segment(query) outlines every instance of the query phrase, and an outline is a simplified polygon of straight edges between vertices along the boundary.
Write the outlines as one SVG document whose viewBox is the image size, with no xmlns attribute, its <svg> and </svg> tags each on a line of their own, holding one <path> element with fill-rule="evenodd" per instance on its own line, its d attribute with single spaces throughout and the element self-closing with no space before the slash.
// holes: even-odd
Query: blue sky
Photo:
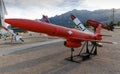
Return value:
<svg viewBox="0 0 120 74">
<path fill-rule="evenodd" d="M 23 18 L 32 19 L 41 18 L 43 14 L 48 15 L 48 17 L 53 17 L 51 16 L 59 15 L 66 12 L 70 11 L 74 9 L 83 10 L 89 10 L 91 11 L 101 9 L 109 9 L 116 8 L 116 9 L 120 8 L 120 0 L 4 0 L 7 10 L 8 14 L 6 17 L 7 18 Z"/>
</svg>

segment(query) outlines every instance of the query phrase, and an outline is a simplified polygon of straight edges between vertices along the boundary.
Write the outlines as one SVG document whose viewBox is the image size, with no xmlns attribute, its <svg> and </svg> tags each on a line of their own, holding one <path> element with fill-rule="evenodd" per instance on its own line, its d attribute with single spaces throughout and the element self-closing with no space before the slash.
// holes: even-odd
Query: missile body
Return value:
<svg viewBox="0 0 120 74">
<path fill-rule="evenodd" d="M 81 42 L 86 41 L 91 41 L 95 42 L 93 41 L 98 41 L 106 43 L 111 43 L 112 45 L 112 42 L 109 42 L 101 41 L 102 39 L 102 35 L 100 34 L 101 26 L 101 25 L 98 26 L 95 33 L 93 34 L 92 34 L 78 30 L 64 27 L 63 26 L 53 25 L 55 24 L 45 23 L 40 21 L 36 21 L 24 19 L 5 19 L 5 22 L 11 24 L 13 26 L 23 29 L 35 32 L 49 34 L 47 35 L 60 37 L 66 39 L 66 41 L 64 43 L 65 46 L 71 48 L 77 48 L 81 46 L 82 45 Z"/>
<path fill-rule="evenodd" d="M 75 24 L 81 31 L 93 34 L 93 33 L 88 30 L 81 22 L 75 15 L 71 14 L 71 16 L 70 16 L 72 20 Z"/>
<path fill-rule="evenodd" d="M 40 21 L 36 21 L 23 19 L 7 19 L 4 21 L 12 25 L 13 26 L 21 28 L 27 30 L 35 32 L 49 34 L 47 35 L 61 37 L 67 39 L 71 38 L 72 37 L 81 38 L 85 38 L 90 39 L 94 37 L 94 35 L 92 34 L 82 32 L 78 30 L 64 27 L 56 25 L 51 24 L 49 23 L 45 23 Z"/>
<path fill-rule="evenodd" d="M 108 26 L 109 25 L 103 24 L 97 21 L 91 20 L 87 20 L 87 23 L 95 28 L 97 28 L 99 24 L 101 24 L 102 28 L 106 29 L 107 30 L 112 30 L 110 31 L 114 30 Z"/>
</svg>

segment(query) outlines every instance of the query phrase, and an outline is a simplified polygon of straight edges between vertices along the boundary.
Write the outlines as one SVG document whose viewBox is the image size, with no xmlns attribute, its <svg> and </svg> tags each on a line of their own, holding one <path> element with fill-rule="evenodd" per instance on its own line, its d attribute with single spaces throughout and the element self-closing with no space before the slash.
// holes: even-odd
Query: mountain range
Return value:
<svg viewBox="0 0 120 74">
<path fill-rule="evenodd" d="M 49 19 L 51 23 L 63 26 L 70 27 L 74 26 L 74 24 L 71 19 L 70 16 L 70 14 L 73 14 L 79 18 L 82 22 L 83 23 L 84 23 L 89 19 L 95 20 L 103 23 L 110 23 L 113 19 L 113 10 L 111 9 L 106 9 L 102 10 L 104 9 L 100 10 L 89 11 L 87 10 L 78 10 L 74 9 L 74 10 L 67 12 L 63 14 L 54 16 L 55 17 L 50 17 Z M 116 22 L 120 21 L 120 9 L 115 9 L 114 16 L 114 21 Z M 42 20 L 44 19 L 39 19 Z"/>
</svg>

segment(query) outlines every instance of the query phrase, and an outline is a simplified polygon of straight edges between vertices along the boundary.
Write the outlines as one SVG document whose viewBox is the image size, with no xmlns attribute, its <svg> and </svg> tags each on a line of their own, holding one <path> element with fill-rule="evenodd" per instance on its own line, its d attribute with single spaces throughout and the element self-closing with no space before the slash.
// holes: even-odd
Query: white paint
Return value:
<svg viewBox="0 0 120 74">
<path fill-rule="evenodd" d="M 72 31 L 68 31 L 68 33 L 70 36 L 73 32 Z"/>
<path fill-rule="evenodd" d="M 80 20 L 76 17 L 73 21 L 80 30 L 87 33 L 94 34 L 91 32 L 82 24 Z"/>
</svg>

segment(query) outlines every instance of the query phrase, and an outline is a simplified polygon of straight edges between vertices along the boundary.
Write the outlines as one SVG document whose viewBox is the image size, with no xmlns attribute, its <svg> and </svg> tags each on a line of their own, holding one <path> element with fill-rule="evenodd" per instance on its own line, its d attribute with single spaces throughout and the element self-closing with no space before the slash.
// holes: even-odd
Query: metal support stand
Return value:
<svg viewBox="0 0 120 74">
<path fill-rule="evenodd" d="M 73 61 L 73 59 L 74 55 L 73 57 L 74 48 L 71 48 L 71 61 Z"/>
<path fill-rule="evenodd" d="M 93 42 L 93 46 L 90 52 L 91 55 L 97 55 L 97 42 Z"/>
<path fill-rule="evenodd" d="M 90 42 L 86 41 L 83 45 L 81 49 L 80 50 L 78 55 L 74 55 L 73 52 L 74 54 L 74 48 L 71 48 L 71 55 L 69 59 L 68 57 L 68 60 L 74 62 L 79 62 L 75 60 L 74 57 L 76 57 L 80 58 L 81 57 L 83 61 L 89 59 L 91 55 L 97 55 L 97 42 L 93 42 L 93 45 L 91 49 L 89 48 L 89 44 L 88 43 Z M 85 52 L 83 51 L 85 48 Z"/>
<path fill-rule="evenodd" d="M 86 43 L 86 53 L 89 53 L 88 42 L 87 40 Z"/>
</svg>

